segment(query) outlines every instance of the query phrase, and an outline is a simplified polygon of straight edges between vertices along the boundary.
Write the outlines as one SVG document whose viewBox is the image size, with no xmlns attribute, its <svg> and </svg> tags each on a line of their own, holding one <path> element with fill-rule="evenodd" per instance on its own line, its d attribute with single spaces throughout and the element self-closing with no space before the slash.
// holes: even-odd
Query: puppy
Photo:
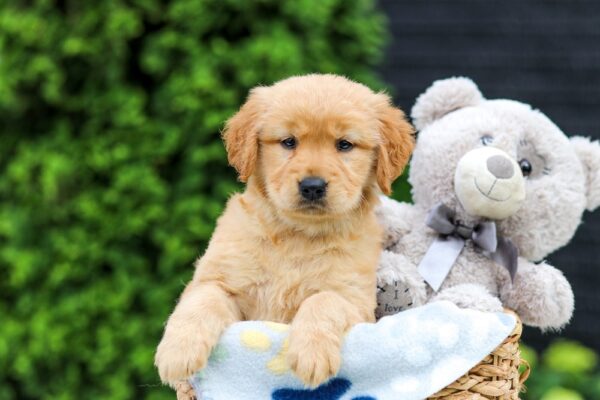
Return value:
<svg viewBox="0 0 600 400">
<path fill-rule="evenodd" d="M 195 264 L 195 272 L 168 321 L 154 361 L 163 381 L 175 385 L 205 366 L 211 350 L 227 326 L 240 320 L 266 320 L 291 324 L 287 360 L 292 371 L 308 386 L 316 386 L 337 373 L 341 363 L 340 352 L 343 336 L 354 324 L 373 321 L 376 302 L 376 269 L 381 248 L 382 233 L 372 212 L 379 192 L 389 193 L 392 181 L 400 175 L 413 148 L 413 129 L 400 110 L 392 106 L 387 95 L 373 92 L 365 86 L 335 75 L 308 75 L 284 80 L 269 87 L 254 87 L 241 110 L 228 121 L 223 135 L 230 163 L 238 172 L 241 181 L 247 182 L 246 190 L 230 199 L 205 253 Z"/>
</svg>

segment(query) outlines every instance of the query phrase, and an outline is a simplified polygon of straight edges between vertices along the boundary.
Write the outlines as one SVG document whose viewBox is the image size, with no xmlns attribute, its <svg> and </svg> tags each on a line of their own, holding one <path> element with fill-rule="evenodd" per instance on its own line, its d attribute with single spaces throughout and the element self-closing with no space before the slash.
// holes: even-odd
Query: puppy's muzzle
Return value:
<svg viewBox="0 0 600 400">
<path fill-rule="evenodd" d="M 320 200 L 325 197 L 326 193 L 327 186 L 327 182 L 323 179 L 319 177 L 307 177 L 299 182 L 299 191 L 301 195 L 304 199 L 312 202 Z"/>
</svg>

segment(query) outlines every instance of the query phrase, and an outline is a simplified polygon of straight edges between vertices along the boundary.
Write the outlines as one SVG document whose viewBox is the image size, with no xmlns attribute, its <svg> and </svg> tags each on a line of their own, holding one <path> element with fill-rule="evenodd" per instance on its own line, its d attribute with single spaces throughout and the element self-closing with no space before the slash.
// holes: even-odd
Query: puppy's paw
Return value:
<svg viewBox="0 0 600 400">
<path fill-rule="evenodd" d="M 193 388 L 188 381 L 182 381 L 174 385 L 174 389 L 176 390 L 177 398 L 177 400 L 196 400 L 196 396 Z"/>
<path fill-rule="evenodd" d="M 307 386 L 312 387 L 318 386 L 337 374 L 341 365 L 340 340 L 329 333 L 320 331 L 307 332 L 305 331 L 297 331 L 290 334 L 290 342 L 287 359 L 291 369 Z"/>
<path fill-rule="evenodd" d="M 200 333 L 190 334 L 188 329 L 179 332 L 175 329 L 167 329 L 157 349 L 155 357 L 155 364 L 158 369 L 161 380 L 175 388 L 181 381 L 185 380 L 204 367 L 207 361 L 214 343 L 208 342 Z"/>
</svg>

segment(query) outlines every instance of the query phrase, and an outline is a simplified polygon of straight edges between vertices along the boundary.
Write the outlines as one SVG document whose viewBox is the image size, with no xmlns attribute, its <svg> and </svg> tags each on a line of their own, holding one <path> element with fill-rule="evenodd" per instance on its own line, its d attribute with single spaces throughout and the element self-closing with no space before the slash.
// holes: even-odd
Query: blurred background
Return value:
<svg viewBox="0 0 600 400">
<path fill-rule="evenodd" d="M 250 88 L 296 74 L 324 72 L 340 73 L 376 89 L 387 89 L 407 112 L 417 96 L 435 80 L 459 74 L 473 78 L 486 96 L 521 100 L 541 109 L 566 132 L 600 138 L 600 1 L 460 0 L 399 1 L 395 0 L 110 0 L 91 2 L 72 0 L 2 0 L 0 12 L 0 399 L 173 399 L 173 392 L 161 386 L 153 365 L 153 354 L 165 321 L 185 283 L 191 278 L 193 261 L 203 251 L 229 194 L 241 188 L 228 165 L 218 131 L 239 106 Z M 575 289 L 577 310 L 571 325 L 561 333 L 542 334 L 532 329 L 525 332 L 526 356 L 534 367 L 526 398 L 549 400 L 600 399 L 600 379 L 596 354 L 600 349 L 600 217 L 589 213 L 571 245 L 551 256 L 549 261 L 563 270 Z M 409 200 L 409 188 L 402 178 L 395 186 L 396 198 Z"/>
</svg>

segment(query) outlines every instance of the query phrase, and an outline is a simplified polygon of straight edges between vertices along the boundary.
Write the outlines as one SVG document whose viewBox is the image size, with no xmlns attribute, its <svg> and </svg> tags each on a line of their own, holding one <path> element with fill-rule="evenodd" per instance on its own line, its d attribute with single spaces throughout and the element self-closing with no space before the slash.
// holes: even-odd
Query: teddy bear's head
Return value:
<svg viewBox="0 0 600 400">
<path fill-rule="evenodd" d="M 531 260 L 539 260 L 568 242 L 574 234 L 585 209 L 592 210 L 600 205 L 600 145 L 585 138 L 575 137 L 569 140 L 561 130 L 543 114 L 526 104 L 509 100 L 486 100 L 472 81 L 466 78 L 451 78 L 436 82 L 418 98 L 412 112 L 413 121 L 419 132 L 409 177 L 415 203 L 421 207 L 430 208 L 441 202 L 455 209 L 458 217 L 467 221 L 482 218 L 497 221 L 500 234 L 510 238 L 518 247 L 521 255 Z"/>
</svg>

